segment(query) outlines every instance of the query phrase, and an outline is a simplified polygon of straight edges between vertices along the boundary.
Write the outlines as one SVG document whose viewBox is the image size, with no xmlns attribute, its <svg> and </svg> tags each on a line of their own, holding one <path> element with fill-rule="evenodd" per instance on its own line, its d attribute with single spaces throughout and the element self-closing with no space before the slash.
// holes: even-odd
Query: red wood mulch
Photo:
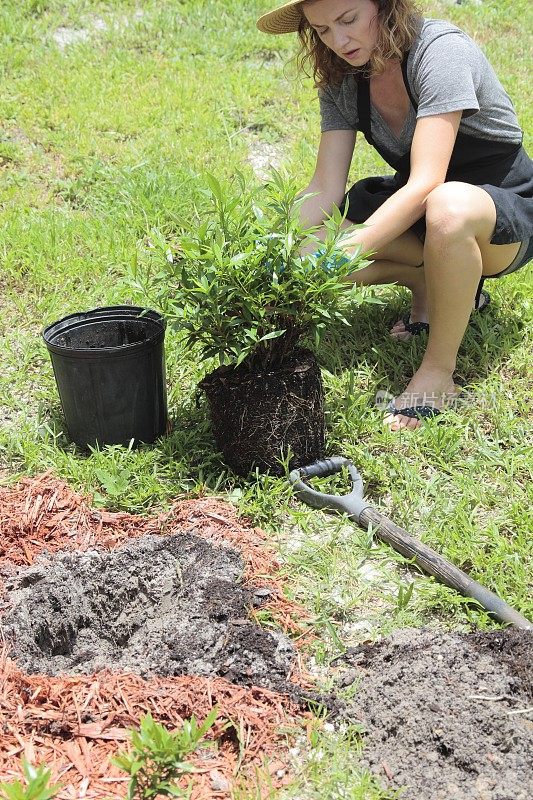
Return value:
<svg viewBox="0 0 533 800">
<path fill-rule="evenodd" d="M 268 759 L 271 776 L 264 784 L 276 785 L 288 778 L 281 775 L 286 763 L 285 730 L 296 725 L 301 731 L 302 715 L 285 697 L 265 689 L 238 687 L 222 679 L 207 679 L 194 676 L 144 679 L 132 674 L 103 672 L 88 676 L 55 677 L 23 674 L 3 651 L 0 660 L 0 780 L 19 777 L 21 754 L 34 763 L 46 763 L 63 786 L 58 798 L 124 798 L 127 779 L 108 760 L 128 740 L 127 728 L 137 726 L 142 715 L 148 711 L 171 730 L 192 714 L 202 721 L 215 704 L 220 710 L 211 735 L 216 743 L 193 760 L 200 772 L 194 776 L 193 800 L 230 797 L 231 788 L 242 775 L 251 774 Z M 267 586 L 273 590 L 271 601 L 264 606 L 283 629 L 302 641 L 309 638 L 309 619 L 304 610 L 284 597 L 282 582 L 278 576 L 279 566 L 263 532 L 238 518 L 233 507 L 213 498 L 177 502 L 168 513 L 152 518 L 91 508 L 89 499 L 76 493 L 49 472 L 35 478 L 21 480 L 15 487 L 0 487 L 0 566 L 32 564 L 39 553 L 68 549 L 84 550 L 97 545 L 112 549 L 130 538 L 152 533 L 168 534 L 188 531 L 239 549 L 245 562 L 244 584 Z M 301 664 L 296 677 L 301 685 L 304 681 Z M 232 721 L 233 729 L 223 730 L 227 721 Z"/>
</svg>

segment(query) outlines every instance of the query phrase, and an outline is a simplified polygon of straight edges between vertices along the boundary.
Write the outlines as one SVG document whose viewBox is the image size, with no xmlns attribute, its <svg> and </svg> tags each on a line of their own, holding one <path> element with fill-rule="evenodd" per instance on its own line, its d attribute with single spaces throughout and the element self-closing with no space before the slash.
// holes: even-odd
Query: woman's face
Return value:
<svg viewBox="0 0 533 800">
<path fill-rule="evenodd" d="M 362 66 L 368 62 L 377 43 L 378 25 L 377 12 L 377 4 L 372 0 L 308 0 L 302 4 L 302 11 L 310 25 L 317 33 L 322 42 L 339 56 L 353 66 Z"/>
</svg>

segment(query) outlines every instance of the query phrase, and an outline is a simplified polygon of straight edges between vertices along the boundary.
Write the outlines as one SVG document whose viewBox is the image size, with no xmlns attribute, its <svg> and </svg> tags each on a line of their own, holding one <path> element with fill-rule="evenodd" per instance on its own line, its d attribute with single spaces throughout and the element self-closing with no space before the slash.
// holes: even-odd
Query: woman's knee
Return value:
<svg viewBox="0 0 533 800">
<path fill-rule="evenodd" d="M 459 182 L 447 182 L 438 186 L 429 193 L 426 203 L 426 224 L 428 235 L 450 237 L 463 236 L 486 237 L 490 238 L 496 221 L 496 211 L 491 197 L 483 190 L 475 186 Z"/>
</svg>

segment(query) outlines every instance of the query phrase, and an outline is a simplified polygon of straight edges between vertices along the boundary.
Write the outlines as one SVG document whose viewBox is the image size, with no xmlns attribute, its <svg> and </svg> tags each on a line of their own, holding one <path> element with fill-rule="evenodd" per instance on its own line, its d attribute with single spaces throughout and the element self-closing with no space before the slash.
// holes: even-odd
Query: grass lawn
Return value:
<svg viewBox="0 0 533 800">
<path fill-rule="evenodd" d="M 267 0 L 193 0 L 97 2 L 93 0 L 4 0 L 0 9 L 0 341 L 0 481 L 6 483 L 50 469 L 74 487 L 97 495 L 108 508 L 142 512 L 165 508 L 175 496 L 214 494 L 229 499 L 273 536 L 286 569 L 291 595 L 310 609 L 319 637 L 311 655 L 319 672 L 345 647 L 406 626 L 463 629 L 495 627 L 487 615 L 453 592 L 408 568 L 390 549 L 370 543 L 368 535 L 343 521 L 304 508 L 293 498 L 285 480 L 261 476 L 244 481 L 229 474 L 213 447 L 204 404 L 196 405 L 194 388 L 207 369 L 181 350 L 173 331 L 167 333 L 167 366 L 172 433 L 152 447 L 133 450 L 117 447 L 86 455 L 75 450 L 65 435 L 51 366 L 39 331 L 63 315 L 97 306 L 140 301 L 154 229 L 165 235 L 194 221 L 203 170 L 228 178 L 237 168 L 260 185 L 260 169 L 269 158 L 306 182 L 312 171 L 319 135 L 318 106 L 310 80 L 296 80 L 292 66 L 283 67 L 294 51 L 294 37 L 267 37 L 255 29 L 255 18 L 273 4 Z M 430 421 L 421 431 L 393 434 L 384 429 L 373 402 L 377 391 L 400 391 L 423 356 L 423 342 L 395 343 L 386 333 L 408 302 L 401 289 L 379 289 L 382 305 L 369 305 L 354 311 L 351 328 L 330 331 L 318 354 L 326 386 L 328 453 L 350 456 L 362 473 L 368 497 L 388 515 L 525 614 L 532 617 L 531 472 L 531 327 L 530 272 L 526 270 L 488 284 L 493 300 L 489 312 L 472 320 L 460 351 L 457 373 L 467 384 L 467 400 L 440 425 Z M 423 4 L 427 16 L 447 18 L 470 33 L 482 45 L 515 104 L 531 152 L 532 111 L 530 93 L 532 8 L 528 0 L 491 0 L 453 5 L 433 1 Z M 342 734 L 316 733 L 307 764 L 294 786 L 278 797 L 389 798 L 358 765 L 360 741 L 351 729 Z M 390 171 L 362 140 L 357 145 L 350 178 Z"/>
</svg>

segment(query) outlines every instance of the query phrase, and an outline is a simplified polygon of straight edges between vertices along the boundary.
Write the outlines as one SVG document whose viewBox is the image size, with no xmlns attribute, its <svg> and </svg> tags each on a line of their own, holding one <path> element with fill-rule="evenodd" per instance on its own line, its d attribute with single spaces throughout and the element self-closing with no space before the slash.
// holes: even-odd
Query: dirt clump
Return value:
<svg viewBox="0 0 533 800">
<path fill-rule="evenodd" d="M 237 366 L 221 366 L 205 377 L 199 384 L 199 389 L 205 392 L 208 401 L 213 432 L 217 447 L 222 452 L 224 460 L 236 474 L 247 476 L 255 467 L 261 472 L 269 471 L 276 475 L 284 475 L 286 467 L 281 461 L 282 454 L 290 453 L 290 469 L 312 463 L 323 456 L 324 442 L 324 398 L 320 369 L 313 353 L 304 348 L 295 347 L 282 363 L 274 368 L 244 362 Z"/>
<path fill-rule="evenodd" d="M 223 677 L 234 683 L 275 688 L 284 686 L 293 665 L 295 652 L 288 638 L 279 632 L 263 630 L 250 617 L 250 609 L 269 597 L 268 589 L 245 589 L 241 582 L 244 564 L 239 553 L 232 548 L 214 544 L 199 536 L 186 532 L 176 535 L 147 535 L 130 541 L 113 551 L 96 548 L 83 552 L 61 551 L 51 555 L 42 554 L 32 567 L 2 569 L 9 607 L 1 621 L 5 639 L 11 647 L 10 655 L 28 675 L 38 672 L 53 675 L 64 673 L 89 674 L 107 668 L 116 671 L 131 671 L 143 677 L 190 675 Z"/>
<path fill-rule="evenodd" d="M 533 705 L 531 697 L 533 633 L 513 629 L 471 634 L 443 633 L 427 630 L 403 629 L 374 645 L 365 644 L 348 650 L 342 659 L 351 666 L 350 679 L 360 681 L 355 700 L 359 718 L 366 730 L 363 760 L 391 788 L 405 787 L 401 800 L 529 800 L 533 795 Z"/>
</svg>

